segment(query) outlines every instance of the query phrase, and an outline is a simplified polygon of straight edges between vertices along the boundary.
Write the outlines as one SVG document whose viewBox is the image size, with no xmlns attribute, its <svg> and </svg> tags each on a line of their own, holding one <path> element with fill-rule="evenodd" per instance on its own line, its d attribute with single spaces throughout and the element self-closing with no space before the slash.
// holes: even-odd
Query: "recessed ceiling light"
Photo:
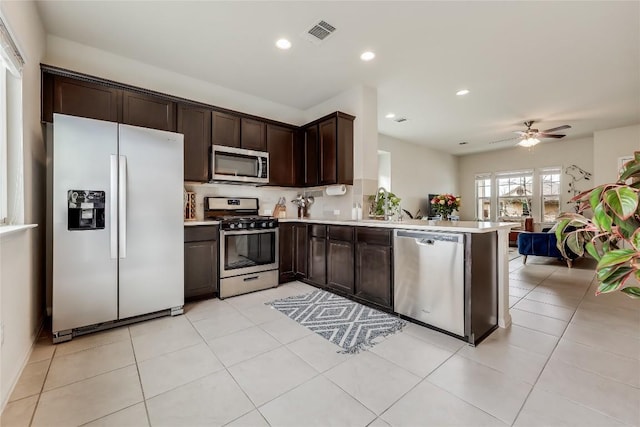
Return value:
<svg viewBox="0 0 640 427">
<path fill-rule="evenodd" d="M 283 38 L 276 41 L 276 45 L 279 49 L 286 50 L 290 48 L 291 48 L 292 45 L 290 41 L 286 39 Z"/>
<path fill-rule="evenodd" d="M 461 96 L 463 96 L 469 93 L 470 91 L 467 89 L 462 89 L 458 91 L 457 90 L 456 95 Z"/>
<path fill-rule="evenodd" d="M 387 114 L 386 114 L 385 118 L 391 119 L 395 117 L 395 114 L 393 113 L 389 113 Z"/>
<path fill-rule="evenodd" d="M 374 53 L 370 51 L 366 51 L 360 55 L 361 60 L 365 61 L 369 61 L 375 58 L 375 53 Z"/>
</svg>

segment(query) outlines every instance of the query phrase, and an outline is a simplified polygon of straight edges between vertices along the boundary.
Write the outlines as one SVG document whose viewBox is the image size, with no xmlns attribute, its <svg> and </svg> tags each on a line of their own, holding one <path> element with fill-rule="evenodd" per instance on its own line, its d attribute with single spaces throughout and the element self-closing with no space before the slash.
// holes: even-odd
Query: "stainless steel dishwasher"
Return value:
<svg viewBox="0 0 640 427">
<path fill-rule="evenodd" d="M 394 309 L 397 313 L 460 336 L 465 336 L 464 252 L 464 234 L 413 231 L 409 230 L 394 230 Z"/>
</svg>

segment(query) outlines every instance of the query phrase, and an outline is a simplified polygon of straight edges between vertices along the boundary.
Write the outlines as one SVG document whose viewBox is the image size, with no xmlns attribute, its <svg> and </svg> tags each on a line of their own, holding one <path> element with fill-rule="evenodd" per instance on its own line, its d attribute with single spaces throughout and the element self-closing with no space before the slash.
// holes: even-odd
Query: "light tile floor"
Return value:
<svg viewBox="0 0 640 427">
<path fill-rule="evenodd" d="M 513 327 L 498 330 L 476 348 L 440 333 L 412 324 L 368 350 L 353 356 L 337 353 L 337 347 L 271 308 L 263 302 L 312 291 L 313 287 L 297 282 L 269 290 L 224 300 L 209 300 L 187 305 L 185 316 L 169 317 L 74 339 L 54 347 L 46 335 L 39 340 L 0 420 L 1 426 L 201 426 L 328 426 L 435 426 L 448 425 L 471 426 L 607 426 L 640 425 L 640 305 L 620 294 L 593 297 L 595 288 L 593 264 L 583 259 L 571 269 L 553 259 L 531 257 L 524 267 L 520 258 L 510 261 L 511 290 L 510 299 Z"/>
</svg>

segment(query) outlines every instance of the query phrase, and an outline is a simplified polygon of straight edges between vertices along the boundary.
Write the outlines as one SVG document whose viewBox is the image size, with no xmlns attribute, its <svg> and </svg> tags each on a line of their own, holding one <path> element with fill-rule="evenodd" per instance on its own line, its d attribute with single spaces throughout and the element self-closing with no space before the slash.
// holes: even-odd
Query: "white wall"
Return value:
<svg viewBox="0 0 640 427">
<path fill-rule="evenodd" d="M 634 152 L 640 150 L 640 125 L 636 125 L 594 132 L 593 159 L 594 157 L 594 186 L 606 183 L 611 183 L 616 181 L 618 177 L 618 158 L 633 155 Z"/>
<path fill-rule="evenodd" d="M 498 172 L 559 166 L 563 168 L 574 164 L 587 171 L 593 173 L 594 169 L 593 138 L 584 138 L 583 139 L 552 141 L 539 144 L 530 150 L 522 147 L 517 147 L 481 153 L 465 155 L 458 158 L 458 181 L 462 200 L 461 215 L 462 219 L 473 219 L 475 215 L 475 175 L 479 173 Z M 562 190 L 560 204 L 562 210 L 570 212 L 571 208 L 567 203 L 573 195 L 569 193 L 569 186 L 570 178 L 563 172 L 561 180 Z M 583 191 L 595 186 L 594 181 L 583 181 L 577 183 L 577 188 Z M 540 221 L 535 203 L 532 212 L 536 222 Z"/>
<path fill-rule="evenodd" d="M 298 125 L 304 124 L 304 114 L 300 110 L 227 88 L 147 64 L 102 50 L 48 34 L 45 63 L 67 69 L 163 93 L 275 120 Z"/>
<path fill-rule="evenodd" d="M 38 228 L 2 237 L 0 244 L 0 320 L 4 326 L 4 344 L 0 350 L 0 403 L 4 406 L 27 358 L 43 316 L 44 271 L 45 177 L 45 148 L 40 120 L 40 63 L 43 57 L 46 44 L 45 34 L 34 3 L 30 1 L 18 2 L 1 1 L 0 11 L 25 59 L 22 82 L 23 104 L 22 108 L 23 162 L 23 188 L 19 201 L 24 222 L 40 224 Z"/>
<path fill-rule="evenodd" d="M 402 208 L 407 210 L 413 214 L 419 209 L 425 214 L 427 204 L 428 194 L 443 193 L 458 193 L 457 159 L 455 156 L 423 146 L 409 143 L 383 134 L 378 134 L 378 149 L 390 152 L 391 160 L 391 191 L 401 198 Z"/>
</svg>

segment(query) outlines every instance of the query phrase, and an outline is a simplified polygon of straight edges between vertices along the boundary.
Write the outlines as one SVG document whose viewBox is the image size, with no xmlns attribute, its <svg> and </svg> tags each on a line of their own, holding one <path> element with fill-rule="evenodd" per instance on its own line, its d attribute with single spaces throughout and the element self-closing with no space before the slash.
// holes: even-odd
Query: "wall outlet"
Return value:
<svg viewBox="0 0 640 427">
<path fill-rule="evenodd" d="M 273 213 L 274 212 L 270 209 L 265 209 L 264 212 L 264 216 L 271 216 Z"/>
<path fill-rule="evenodd" d="M 337 216 L 338 214 L 339 216 L 341 211 L 339 209 L 335 209 L 334 211 L 333 209 L 333 214 Z"/>
</svg>

